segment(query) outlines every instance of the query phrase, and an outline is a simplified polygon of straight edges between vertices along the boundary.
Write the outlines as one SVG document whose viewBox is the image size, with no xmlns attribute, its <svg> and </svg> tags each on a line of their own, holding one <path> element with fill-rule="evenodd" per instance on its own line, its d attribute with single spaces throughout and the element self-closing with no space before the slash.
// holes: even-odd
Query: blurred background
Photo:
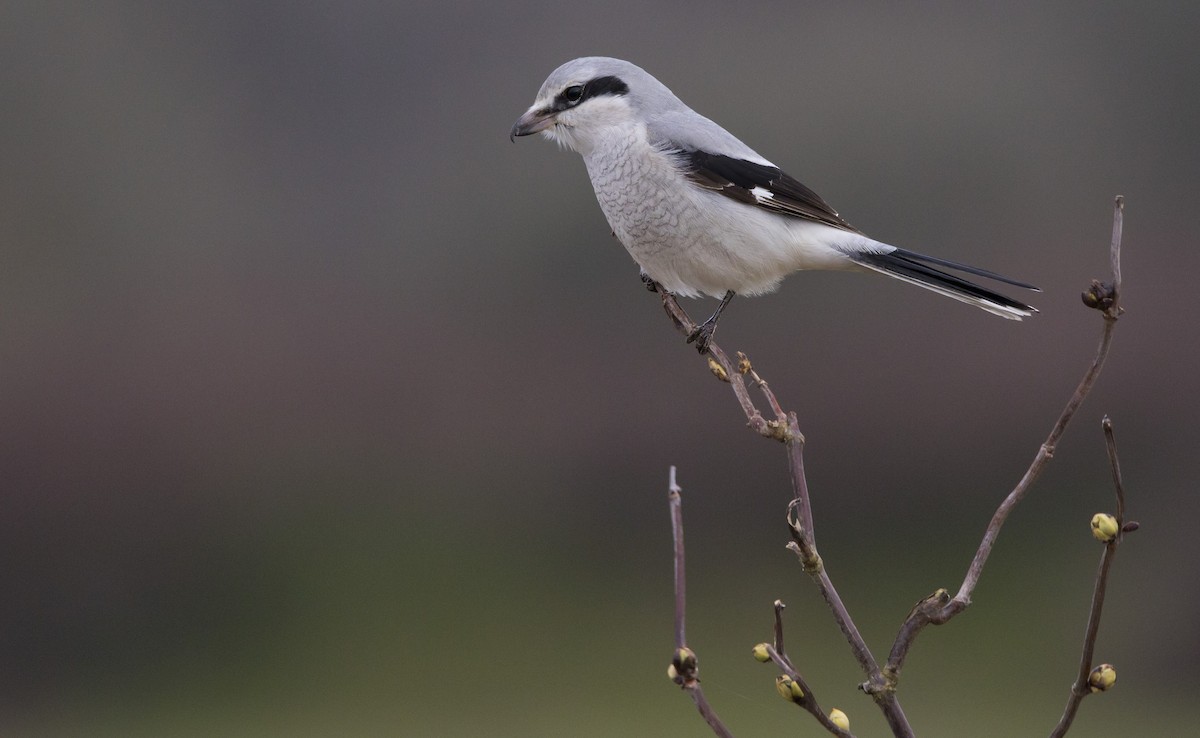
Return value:
<svg viewBox="0 0 1200 738">
<path fill-rule="evenodd" d="M 1075 732 L 1182 734 L 1194 730 L 1197 633 L 1197 335 L 1190 286 L 1196 279 L 1200 5 L 1192 3 L 922 3 L 528 2 L 6 2 L 0 13 L 0 415 L 0 733 L 27 736 L 476 736 L 708 735 L 702 720 L 664 674 L 673 646 L 667 466 L 678 465 L 688 538 L 689 632 L 709 698 L 737 735 L 820 734 L 814 722 L 774 694 L 774 670 L 751 660 L 750 646 L 769 637 L 774 598 L 786 601 L 789 649 L 826 707 L 842 707 L 859 735 L 884 735 L 883 718 L 855 688 L 862 676 L 808 579 L 784 547 L 788 473 L 782 449 L 749 433 L 731 394 L 674 331 L 604 222 L 578 157 L 541 140 L 507 138 L 550 70 L 578 55 L 627 57 L 813 188 L 860 229 L 896 245 L 993 269 L 1041 285 L 1037 318 L 1016 324 L 875 275 L 796 274 L 772 297 L 735 301 L 721 324 L 720 344 L 747 353 L 802 424 L 822 556 L 871 646 L 882 656 L 910 605 L 937 587 L 957 588 L 992 510 L 1022 474 L 1092 356 L 1102 320 L 1078 301 L 1090 278 L 1106 276 L 1113 195 L 1126 195 L 1125 307 L 1110 363 L 1045 474 L 1005 527 L 968 613 L 920 638 L 904 672 L 901 700 L 921 736 L 1046 735 L 1057 720 L 1075 672 L 1100 547 L 1087 532 L 1091 514 L 1114 508 L 1099 419 L 1114 418 L 1133 518 L 1143 523 L 1118 556 L 1096 655 L 1120 671 L 1115 691 L 1084 701 Z M 699 316 L 716 302 L 684 303 Z"/>
</svg>

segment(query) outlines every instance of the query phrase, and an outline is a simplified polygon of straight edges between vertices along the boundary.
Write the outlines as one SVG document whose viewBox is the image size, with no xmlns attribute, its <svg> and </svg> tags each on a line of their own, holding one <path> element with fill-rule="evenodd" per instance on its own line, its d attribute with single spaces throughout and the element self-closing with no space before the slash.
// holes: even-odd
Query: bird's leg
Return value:
<svg viewBox="0 0 1200 738">
<path fill-rule="evenodd" d="M 696 343 L 697 350 L 702 354 L 706 353 L 712 337 L 715 332 L 720 315 L 736 294 L 733 290 L 729 290 L 725 294 L 715 311 L 706 321 L 695 328 L 687 338 L 688 343 Z"/>
<path fill-rule="evenodd" d="M 640 277 L 647 290 L 657 293 L 659 290 L 659 286 L 656 281 L 644 271 L 640 271 Z"/>
</svg>

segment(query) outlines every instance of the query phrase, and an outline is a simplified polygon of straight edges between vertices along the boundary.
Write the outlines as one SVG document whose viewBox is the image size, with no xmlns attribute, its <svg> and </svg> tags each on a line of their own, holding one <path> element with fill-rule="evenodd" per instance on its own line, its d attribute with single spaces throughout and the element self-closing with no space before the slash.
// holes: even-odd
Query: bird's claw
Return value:
<svg viewBox="0 0 1200 738">
<path fill-rule="evenodd" d="M 654 279 L 644 272 L 640 272 L 640 277 L 645 286 L 648 291 L 656 293 L 659 292 L 659 286 Z"/>
<path fill-rule="evenodd" d="M 700 354 L 708 353 L 710 344 L 716 328 L 715 323 L 707 322 L 701 324 L 691 331 L 687 338 L 687 344 L 695 343 L 697 350 Z"/>
</svg>

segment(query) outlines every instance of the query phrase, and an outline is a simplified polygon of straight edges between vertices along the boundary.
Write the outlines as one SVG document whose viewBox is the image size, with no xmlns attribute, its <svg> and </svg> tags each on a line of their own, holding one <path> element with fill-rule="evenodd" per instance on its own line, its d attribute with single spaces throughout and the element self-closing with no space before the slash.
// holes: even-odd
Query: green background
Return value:
<svg viewBox="0 0 1200 738">
<path fill-rule="evenodd" d="M 1184 3 L 840 3 L 28 2 L 9 0 L 0 11 L 0 260 L 0 688 L 0 733 L 27 736 L 491 736 L 707 735 L 705 725 L 664 673 L 672 650 L 671 546 L 666 491 L 668 465 L 678 465 L 687 523 L 690 637 L 709 698 L 737 735 L 821 734 L 812 720 L 774 694 L 772 669 L 751 660 L 750 646 L 770 637 L 772 600 L 786 601 L 789 650 L 826 707 L 842 707 L 860 736 L 885 734 L 882 717 L 854 687 L 863 678 L 815 591 L 784 546 L 788 474 L 782 450 L 747 431 L 732 397 L 674 332 L 603 221 L 578 158 L 541 140 L 506 140 L 549 71 L 576 55 L 627 57 L 817 191 L 857 227 L 888 242 L 1036 282 L 1040 315 L 1019 325 L 872 275 L 799 274 L 772 297 L 735 301 L 721 324 L 721 345 L 748 353 L 804 429 L 821 553 L 870 645 L 882 657 L 910 605 L 939 585 L 956 590 L 992 509 L 1019 478 L 1090 359 L 1102 321 L 1077 298 L 1090 279 L 1106 275 L 1112 196 L 1126 195 L 1125 306 L 1110 364 L 1045 474 L 1006 526 L 968 612 L 919 639 L 903 674 L 901 701 L 921 736 L 1039 736 L 1055 725 L 1074 675 L 1099 548 L 1087 531 L 1091 514 L 1114 507 L 1099 418 L 1113 416 L 1138 532 L 1119 552 L 1096 656 L 1120 672 L 1115 690 L 1083 702 L 1077 733 L 1178 735 L 1194 731 L 1197 634 L 1197 334 L 1195 323 L 1199 5 Z"/>
</svg>

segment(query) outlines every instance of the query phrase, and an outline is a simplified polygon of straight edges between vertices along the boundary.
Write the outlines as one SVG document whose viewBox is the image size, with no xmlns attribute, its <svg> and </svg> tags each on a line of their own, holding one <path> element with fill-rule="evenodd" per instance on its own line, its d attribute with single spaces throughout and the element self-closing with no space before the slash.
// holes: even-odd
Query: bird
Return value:
<svg viewBox="0 0 1200 738">
<path fill-rule="evenodd" d="M 537 133 L 582 156 L 598 202 L 614 234 L 637 263 L 646 286 L 682 296 L 721 298 L 713 315 L 693 329 L 687 339 L 705 354 L 721 315 L 735 295 L 758 295 L 775 291 L 785 276 L 800 270 L 872 271 L 917 285 L 1008 319 L 1019 320 L 1037 313 L 1036 308 L 953 274 L 948 269 L 1038 292 L 1034 286 L 991 271 L 911 251 L 872 239 L 850 224 L 819 195 L 713 121 L 692 110 L 666 86 L 638 65 L 619 59 L 595 56 L 573 59 L 556 68 L 543 83 L 533 103 L 511 128 L 510 140 Z"/>
</svg>

